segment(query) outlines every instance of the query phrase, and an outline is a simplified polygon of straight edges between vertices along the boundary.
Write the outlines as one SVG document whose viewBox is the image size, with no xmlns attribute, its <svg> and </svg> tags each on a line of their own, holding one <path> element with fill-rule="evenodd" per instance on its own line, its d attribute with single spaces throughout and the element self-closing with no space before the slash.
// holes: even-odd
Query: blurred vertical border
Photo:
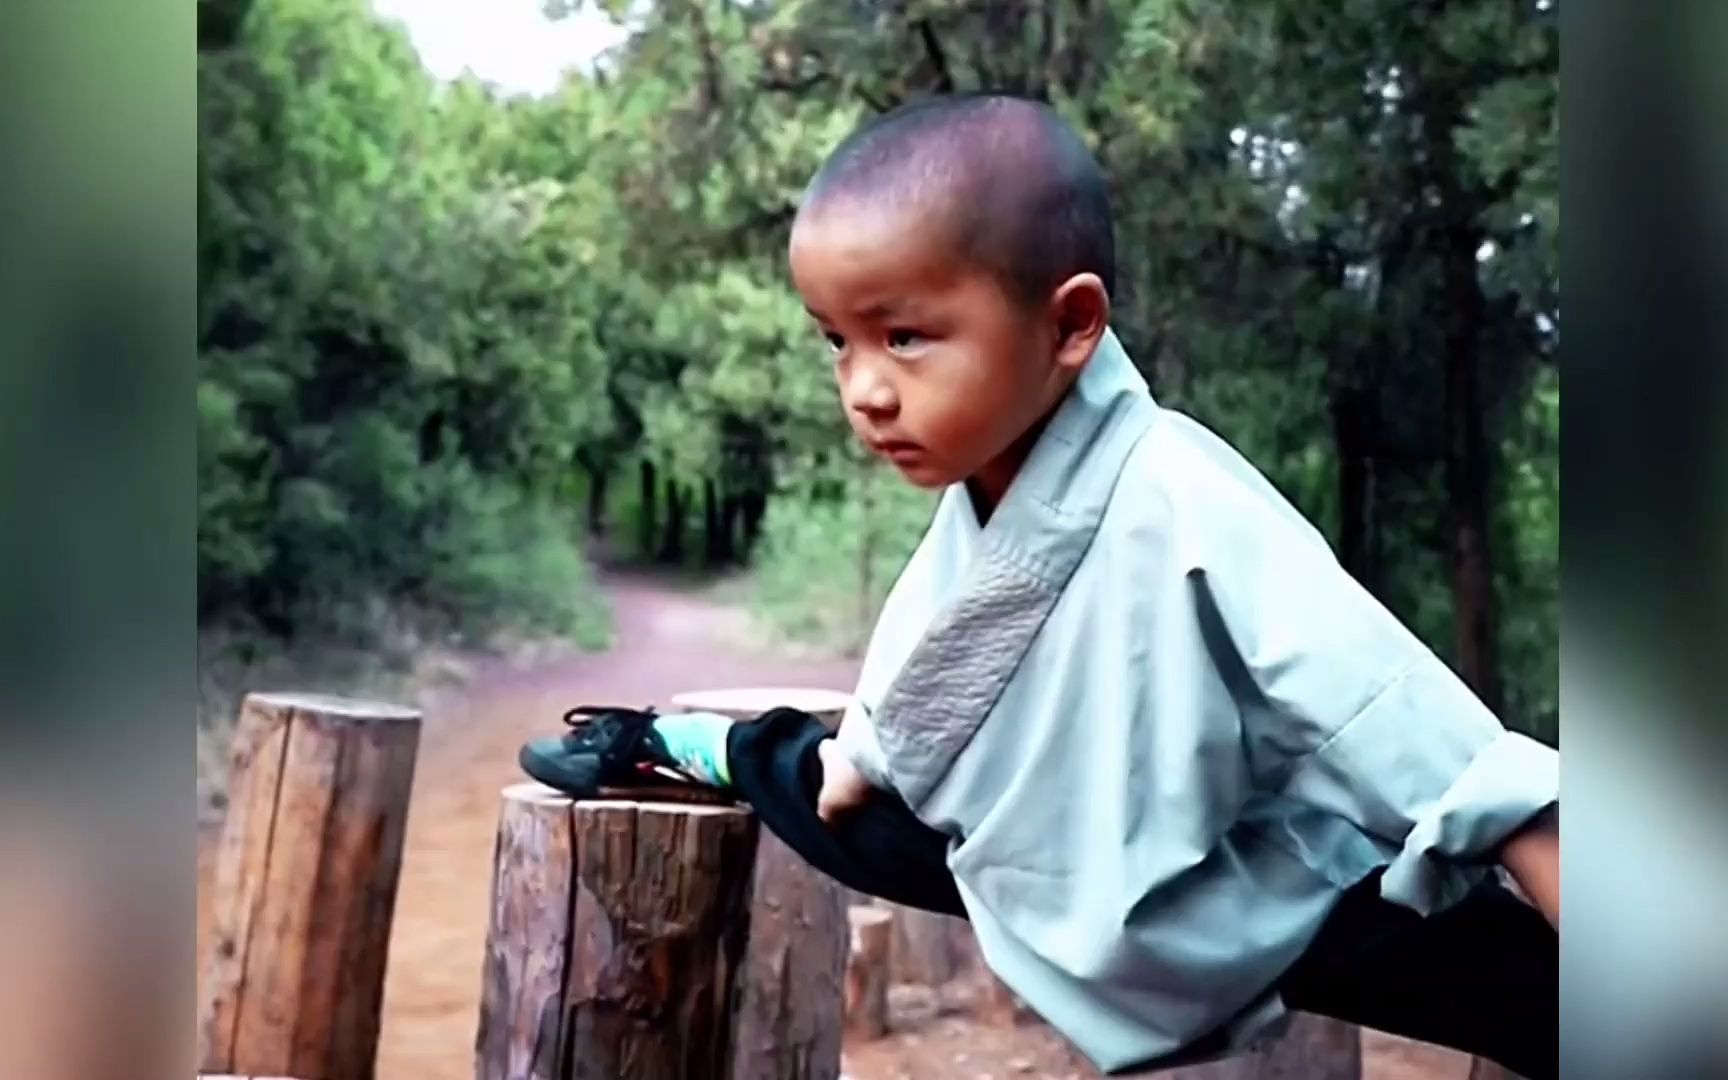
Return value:
<svg viewBox="0 0 1728 1080">
<path fill-rule="evenodd" d="M 1728 715 L 1721 676 L 1728 667 L 1728 64 L 1728 4 L 1686 1 L 1670 3 L 1566 4 L 1562 10 L 1562 205 L 1569 220 L 1563 256 L 1569 396 L 1561 442 L 1564 476 L 1561 713 L 1568 732 L 1563 767 L 1562 1075 L 1572 1078 L 1728 1076 L 1728 940 L 1720 917 L 1728 891 Z"/>
<path fill-rule="evenodd" d="M 195 23 L 204 3 L 19 0 L 0 8 L 0 733 L 0 1075 L 18 1078 L 192 1075 L 194 567 L 194 384 L 196 297 Z"/>
</svg>

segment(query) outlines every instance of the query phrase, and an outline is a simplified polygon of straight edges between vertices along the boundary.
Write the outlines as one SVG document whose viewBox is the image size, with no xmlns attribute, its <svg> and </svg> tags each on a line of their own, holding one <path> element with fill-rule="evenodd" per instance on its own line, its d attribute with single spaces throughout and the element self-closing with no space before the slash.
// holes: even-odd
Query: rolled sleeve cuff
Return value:
<svg viewBox="0 0 1728 1080">
<path fill-rule="evenodd" d="M 855 698 L 845 712 L 835 737 L 836 746 L 844 756 L 872 786 L 882 790 L 894 790 L 888 778 L 886 759 L 875 736 L 870 720 Z"/>
<path fill-rule="evenodd" d="M 1482 875 L 1459 872 L 1474 863 L 1480 868 L 1511 836 L 1544 811 L 1558 804 L 1559 794 L 1559 756 L 1554 750 L 1522 734 L 1504 730 L 1484 746 L 1439 797 L 1422 810 L 1384 873 L 1381 886 L 1384 897 L 1425 915 L 1455 903 Z"/>
</svg>

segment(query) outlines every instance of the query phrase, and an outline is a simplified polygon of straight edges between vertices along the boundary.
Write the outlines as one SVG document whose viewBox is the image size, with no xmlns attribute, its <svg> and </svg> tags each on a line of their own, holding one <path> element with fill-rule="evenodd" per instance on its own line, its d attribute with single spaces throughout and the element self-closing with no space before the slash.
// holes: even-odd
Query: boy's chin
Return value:
<svg viewBox="0 0 1728 1080">
<path fill-rule="evenodd" d="M 928 490 L 940 490 L 960 481 L 963 477 L 952 476 L 946 471 L 924 462 L 905 464 L 894 462 L 893 466 L 903 479 L 918 488 Z"/>
</svg>

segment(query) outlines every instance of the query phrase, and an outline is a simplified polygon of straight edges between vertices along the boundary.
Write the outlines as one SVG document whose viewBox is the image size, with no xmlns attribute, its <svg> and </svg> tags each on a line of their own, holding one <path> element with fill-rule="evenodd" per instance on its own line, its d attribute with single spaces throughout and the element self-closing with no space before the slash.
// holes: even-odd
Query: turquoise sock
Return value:
<svg viewBox="0 0 1728 1080">
<path fill-rule="evenodd" d="M 727 717 L 713 713 L 693 712 L 661 715 L 654 720 L 653 727 L 665 743 L 670 754 L 684 770 L 702 782 L 715 787 L 729 786 L 730 778 L 726 749 L 727 736 L 734 721 Z"/>
</svg>

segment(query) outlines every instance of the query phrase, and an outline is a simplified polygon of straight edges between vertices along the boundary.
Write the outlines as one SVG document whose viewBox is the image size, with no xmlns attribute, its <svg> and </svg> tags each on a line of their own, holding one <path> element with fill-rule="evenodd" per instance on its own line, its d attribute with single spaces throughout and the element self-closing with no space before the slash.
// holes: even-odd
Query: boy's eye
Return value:
<svg viewBox="0 0 1728 1080">
<path fill-rule="evenodd" d="M 823 337 L 834 352 L 838 353 L 845 347 L 845 340 L 837 333 L 830 331 L 823 331 Z"/>
<path fill-rule="evenodd" d="M 916 331 L 905 329 L 893 329 L 888 332 L 887 341 L 889 348 L 898 351 L 912 348 L 925 340 L 924 336 Z"/>
</svg>

